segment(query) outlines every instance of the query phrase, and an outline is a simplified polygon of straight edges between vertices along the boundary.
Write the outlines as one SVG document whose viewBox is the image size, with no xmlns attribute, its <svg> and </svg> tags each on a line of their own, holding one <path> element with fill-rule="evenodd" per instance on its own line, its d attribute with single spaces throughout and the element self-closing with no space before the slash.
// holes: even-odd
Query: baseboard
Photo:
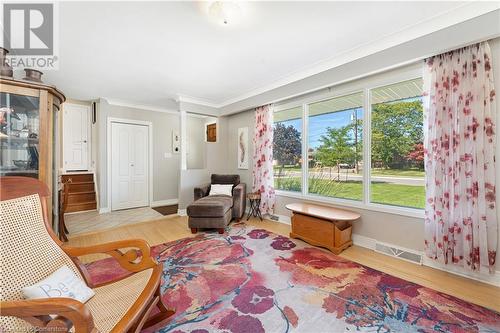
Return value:
<svg viewBox="0 0 500 333">
<path fill-rule="evenodd" d="M 467 271 L 458 266 L 448 265 L 444 265 L 439 263 L 432 259 L 431 259 L 424 255 L 423 258 L 423 265 L 444 271 L 453 274 L 485 283 L 500 287 L 500 271 L 495 271 L 492 275 L 487 272 L 477 272 Z"/>
<path fill-rule="evenodd" d="M 291 218 L 288 216 L 276 214 L 274 214 L 272 215 L 278 217 L 278 220 L 273 219 L 273 220 L 284 224 L 291 225 Z"/>
<path fill-rule="evenodd" d="M 187 216 L 187 210 L 185 209 L 178 209 L 177 215 L 178 214 L 180 216 Z"/>
<path fill-rule="evenodd" d="M 100 208 L 99 210 L 99 214 L 102 214 L 111 212 L 111 209 L 107 207 L 103 207 L 105 208 Z"/>
<path fill-rule="evenodd" d="M 441 270 L 451 274 L 459 275 L 459 276 L 467 278 L 499 287 L 500 287 L 500 271 L 496 271 L 492 274 L 485 272 L 478 273 L 474 272 L 467 271 L 457 266 L 447 265 L 443 265 L 427 257 L 424 253 L 417 251 L 411 250 L 414 252 L 422 254 L 423 260 L 422 265 Z M 375 246 L 378 240 L 357 234 L 352 234 L 353 244 L 362 247 L 372 250 L 375 250 Z M 384 243 L 390 246 L 401 248 L 400 246 Z M 400 258 L 393 257 L 402 260 Z"/>
<path fill-rule="evenodd" d="M 153 207 L 165 206 L 174 205 L 178 204 L 178 199 L 176 198 L 174 199 L 170 199 L 155 201 L 152 202 L 150 206 Z"/>
<path fill-rule="evenodd" d="M 90 212 L 97 211 L 97 209 L 89 209 L 91 210 L 87 210 L 72 212 L 68 212 L 64 214 L 66 215 L 73 215 L 77 214 L 86 213 Z"/>
<path fill-rule="evenodd" d="M 353 244 L 359 246 L 370 249 L 371 250 L 375 250 L 376 241 L 375 239 L 356 234 L 352 234 L 352 236 Z"/>
</svg>

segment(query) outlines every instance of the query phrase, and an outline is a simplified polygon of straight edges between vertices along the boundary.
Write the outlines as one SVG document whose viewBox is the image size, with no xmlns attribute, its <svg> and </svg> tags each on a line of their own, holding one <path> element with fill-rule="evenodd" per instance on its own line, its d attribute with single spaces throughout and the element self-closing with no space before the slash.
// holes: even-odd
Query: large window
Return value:
<svg viewBox="0 0 500 333">
<path fill-rule="evenodd" d="M 357 200 L 362 200 L 363 190 L 362 163 L 363 151 L 362 147 L 363 93 L 357 93 L 315 103 L 309 104 L 308 125 L 308 151 L 309 155 L 308 164 L 308 192 L 315 195 Z"/>
<path fill-rule="evenodd" d="M 316 101 L 309 99 L 301 105 L 284 109 L 277 107 L 274 116 L 274 166 L 275 186 L 276 190 L 297 192 L 312 198 L 322 197 L 329 200 L 348 200 L 373 207 L 393 206 L 422 209 L 425 202 L 423 142 L 422 79 L 418 78 L 379 87 L 357 85 L 359 90 L 327 99 Z"/>
<path fill-rule="evenodd" d="M 275 189 L 287 191 L 298 192 L 302 191 L 302 123 L 302 107 L 296 107 L 274 113 L 274 129 L 273 156 Z"/>
<path fill-rule="evenodd" d="M 371 202 L 407 207 L 424 208 L 425 202 L 423 133 L 422 80 L 417 79 L 378 88 L 371 90 Z"/>
</svg>

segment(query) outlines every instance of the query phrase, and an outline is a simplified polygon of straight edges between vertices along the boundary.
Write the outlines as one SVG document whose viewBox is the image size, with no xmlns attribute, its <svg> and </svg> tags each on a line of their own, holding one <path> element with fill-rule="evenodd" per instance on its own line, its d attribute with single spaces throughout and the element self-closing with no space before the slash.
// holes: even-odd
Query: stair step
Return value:
<svg viewBox="0 0 500 333">
<path fill-rule="evenodd" d="M 72 192 L 68 193 L 68 205 L 71 204 L 80 203 L 91 202 L 96 201 L 96 193 L 93 191 L 89 191 L 85 192 Z"/>
<path fill-rule="evenodd" d="M 93 182 L 93 174 L 89 173 L 91 174 L 72 174 L 62 175 L 61 178 L 62 182 L 66 182 L 70 179 L 73 183 L 78 182 Z"/>
<path fill-rule="evenodd" d="M 94 183 L 92 182 L 82 182 L 78 183 L 70 183 L 68 184 L 69 186 L 68 192 L 70 193 L 81 192 L 92 192 L 95 190 L 94 187 Z"/>
<path fill-rule="evenodd" d="M 97 209 L 97 205 L 96 201 L 92 201 L 90 202 L 70 203 L 68 203 L 67 208 L 65 212 L 67 213 L 72 212 L 84 211 L 89 210 L 93 210 Z"/>
</svg>

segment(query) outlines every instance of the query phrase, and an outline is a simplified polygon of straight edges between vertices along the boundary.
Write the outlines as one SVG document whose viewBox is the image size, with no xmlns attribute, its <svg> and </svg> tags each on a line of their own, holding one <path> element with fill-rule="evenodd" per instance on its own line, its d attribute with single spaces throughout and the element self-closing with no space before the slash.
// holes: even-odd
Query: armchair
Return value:
<svg viewBox="0 0 500 333">
<path fill-rule="evenodd" d="M 211 184 L 233 184 L 233 190 L 232 195 L 233 199 L 232 212 L 232 218 L 238 219 L 238 220 L 242 218 L 245 212 L 246 208 L 246 184 L 240 182 L 240 175 L 227 175 L 211 174 L 211 183 L 202 185 L 194 188 L 194 202 L 206 196 L 208 196 L 210 189 Z"/>
<path fill-rule="evenodd" d="M 188 222 L 192 232 L 196 233 L 199 228 L 217 228 L 219 233 L 223 233 L 226 227 L 232 219 L 240 220 L 244 215 L 246 207 L 246 184 L 240 182 L 240 175 L 223 175 L 211 174 L 211 183 L 194 188 L 194 202 L 187 207 L 187 213 L 189 217 Z M 231 197 L 225 195 L 209 196 L 210 190 L 212 184 L 228 184 L 233 185 Z"/>
<path fill-rule="evenodd" d="M 48 187 L 36 179 L 23 177 L 1 177 L 1 223 L 4 229 L 0 249 L 4 258 L 0 282 L 2 286 L 1 303 L 0 331 L 32 331 L 34 326 L 41 330 L 68 331 L 73 328 L 76 333 L 99 332 L 138 332 L 141 328 L 153 325 L 171 316 L 175 312 L 166 308 L 162 301 L 159 288 L 163 266 L 150 257 L 150 247 L 143 239 L 127 240 L 86 247 L 71 247 L 62 243 L 53 232 L 47 218 L 47 199 L 49 192 Z M 36 283 L 62 266 L 66 265 L 94 291 L 95 295 L 85 304 L 69 298 L 53 298 L 26 300 L 22 297 L 21 288 Z M 134 274 L 117 280 L 101 284 L 93 284 L 85 267 L 77 257 L 96 253 L 103 253 L 114 257 L 122 267 Z M 148 317 L 154 307 L 158 308 L 157 315 Z"/>
</svg>

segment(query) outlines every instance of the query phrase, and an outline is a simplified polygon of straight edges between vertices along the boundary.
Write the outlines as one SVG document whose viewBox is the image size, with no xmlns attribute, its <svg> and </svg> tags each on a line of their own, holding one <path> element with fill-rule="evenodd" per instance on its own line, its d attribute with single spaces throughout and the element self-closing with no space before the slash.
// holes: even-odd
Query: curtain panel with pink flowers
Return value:
<svg viewBox="0 0 500 333">
<path fill-rule="evenodd" d="M 463 266 L 471 270 L 494 269 L 497 245 L 497 221 L 495 183 L 495 129 L 496 119 L 495 96 L 490 48 L 487 42 L 484 42 L 426 59 L 424 69 L 424 121 L 426 185 L 425 232 L 425 251 L 427 256 L 445 264 L 451 263 Z"/>
<path fill-rule="evenodd" d="M 260 208 L 262 213 L 266 214 L 270 214 L 274 212 L 275 199 L 273 169 L 273 113 L 271 105 L 266 105 L 255 109 L 255 125 L 253 143 L 254 147 L 253 164 L 253 192 L 261 192 L 261 199 Z"/>
</svg>

